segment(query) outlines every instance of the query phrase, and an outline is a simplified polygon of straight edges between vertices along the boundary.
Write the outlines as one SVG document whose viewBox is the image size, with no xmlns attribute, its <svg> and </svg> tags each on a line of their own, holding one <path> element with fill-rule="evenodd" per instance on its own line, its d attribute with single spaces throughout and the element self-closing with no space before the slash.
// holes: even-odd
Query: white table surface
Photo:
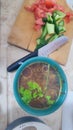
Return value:
<svg viewBox="0 0 73 130">
<path fill-rule="evenodd" d="M 6 71 L 8 65 L 15 61 L 19 58 L 24 57 L 22 56 L 29 54 L 25 50 L 17 48 L 17 47 L 9 45 L 7 42 L 7 39 L 12 26 L 15 20 L 19 10 L 22 4 L 23 0 L 2 0 L 0 1 L 1 9 L 1 20 L 0 25 L 1 29 L 0 30 L 1 34 L 0 41 L 0 130 L 5 130 L 5 129 L 9 123 L 18 118 L 30 114 L 28 114 L 21 109 L 17 103 L 13 94 L 13 81 L 15 74 L 15 72 L 11 73 L 7 73 L 7 69 Z M 61 117 L 62 107 L 52 114 L 47 116 L 39 117 L 42 120 L 47 124 L 52 127 L 53 130 L 61 130 Z M 68 58 L 67 64 L 64 66 L 62 66 L 62 67 L 65 72 L 67 77 L 69 90 L 72 90 L 73 92 L 73 44 L 72 44 Z"/>
</svg>

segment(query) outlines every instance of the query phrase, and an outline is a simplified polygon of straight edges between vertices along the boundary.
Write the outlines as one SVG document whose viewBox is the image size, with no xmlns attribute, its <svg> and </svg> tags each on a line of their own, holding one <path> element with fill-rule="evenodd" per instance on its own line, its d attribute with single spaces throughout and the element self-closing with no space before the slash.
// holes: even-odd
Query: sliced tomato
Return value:
<svg viewBox="0 0 73 130">
<path fill-rule="evenodd" d="M 45 4 L 47 8 L 53 8 L 56 3 L 56 0 L 45 0 Z"/>
<path fill-rule="evenodd" d="M 44 21 L 43 23 L 42 18 L 40 18 L 36 20 L 35 23 L 35 24 L 44 25 Z"/>
<path fill-rule="evenodd" d="M 65 19 L 66 23 L 68 23 L 72 20 L 70 19 L 73 19 L 73 13 L 67 12 L 66 15 Z"/>
</svg>

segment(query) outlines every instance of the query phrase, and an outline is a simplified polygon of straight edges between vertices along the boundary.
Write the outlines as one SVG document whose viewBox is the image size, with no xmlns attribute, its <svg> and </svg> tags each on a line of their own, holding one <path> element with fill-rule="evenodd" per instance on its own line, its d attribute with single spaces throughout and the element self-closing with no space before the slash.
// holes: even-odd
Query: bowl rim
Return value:
<svg viewBox="0 0 73 130">
<path fill-rule="evenodd" d="M 63 103 L 66 98 L 68 91 L 68 85 L 66 76 L 63 70 L 59 64 L 55 61 L 49 58 L 44 57 L 40 57 L 36 56 L 38 57 L 31 58 L 24 62 L 18 69 L 15 75 L 13 85 L 13 89 L 14 95 L 16 99 L 17 102 L 22 109 L 28 113 L 34 115 L 38 116 L 42 116 L 50 114 L 56 111 Z M 58 102 L 54 102 L 56 103 L 54 104 L 50 107 L 46 109 L 41 109 L 43 110 L 39 109 L 36 109 L 29 106 L 24 103 L 23 102 L 21 99 L 21 98 L 18 91 L 18 80 L 21 73 L 24 69 L 25 67 L 26 69 L 26 66 L 30 65 L 32 63 L 37 63 L 38 62 L 45 62 L 50 64 L 55 67 L 56 67 L 60 74 L 62 79 L 64 80 L 62 90 L 62 92 L 66 93 L 61 95 L 60 96 L 57 101 Z"/>
</svg>

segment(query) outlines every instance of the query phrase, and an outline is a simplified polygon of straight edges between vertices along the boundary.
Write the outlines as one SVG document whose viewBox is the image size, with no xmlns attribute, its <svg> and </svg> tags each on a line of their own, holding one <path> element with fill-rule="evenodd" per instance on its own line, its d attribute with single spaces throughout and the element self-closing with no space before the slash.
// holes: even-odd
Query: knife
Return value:
<svg viewBox="0 0 73 130">
<path fill-rule="evenodd" d="M 68 39 L 68 37 L 64 36 L 62 36 L 56 39 L 44 46 L 37 50 L 33 52 L 32 52 L 26 56 L 18 60 L 7 67 L 7 71 L 10 72 L 14 71 L 14 70 L 18 69 L 18 68 L 23 62 L 32 57 L 41 56 L 46 57 L 60 47 L 64 44 L 67 43 Z"/>
</svg>

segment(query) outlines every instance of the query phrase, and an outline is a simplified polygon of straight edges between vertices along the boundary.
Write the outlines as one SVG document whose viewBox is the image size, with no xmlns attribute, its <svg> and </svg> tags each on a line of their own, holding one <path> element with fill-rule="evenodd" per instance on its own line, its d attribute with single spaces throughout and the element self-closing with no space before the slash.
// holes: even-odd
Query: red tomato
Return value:
<svg viewBox="0 0 73 130">
<path fill-rule="evenodd" d="M 45 4 L 47 8 L 51 8 L 54 7 L 55 3 L 56 5 L 56 0 L 45 0 Z"/>
<path fill-rule="evenodd" d="M 73 19 L 73 13 L 68 12 L 67 14 L 66 12 L 66 15 L 65 19 L 66 23 L 68 23 L 72 20 L 70 19 Z"/>
</svg>

